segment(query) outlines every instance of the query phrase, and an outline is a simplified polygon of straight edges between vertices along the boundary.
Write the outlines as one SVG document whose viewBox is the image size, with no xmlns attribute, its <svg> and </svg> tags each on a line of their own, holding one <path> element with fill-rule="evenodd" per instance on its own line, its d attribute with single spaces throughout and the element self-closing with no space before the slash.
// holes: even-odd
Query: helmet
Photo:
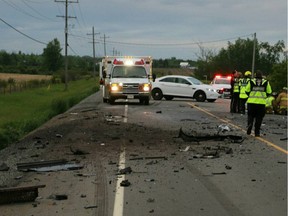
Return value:
<svg viewBox="0 0 288 216">
<path fill-rule="evenodd" d="M 252 73 L 250 71 L 246 71 L 244 75 L 247 76 L 251 75 Z"/>
<path fill-rule="evenodd" d="M 272 95 L 273 96 L 277 96 L 279 94 L 276 92 L 272 92 L 271 96 Z"/>
</svg>

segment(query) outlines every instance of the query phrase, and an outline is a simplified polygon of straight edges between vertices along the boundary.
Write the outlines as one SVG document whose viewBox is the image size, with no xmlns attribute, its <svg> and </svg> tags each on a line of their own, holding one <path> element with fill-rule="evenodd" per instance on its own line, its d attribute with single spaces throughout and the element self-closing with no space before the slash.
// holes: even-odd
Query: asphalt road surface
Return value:
<svg viewBox="0 0 288 216">
<path fill-rule="evenodd" d="M 4 162 L 10 167 L 10 171 L 0 172 L 0 187 L 36 185 L 45 184 L 45 188 L 39 190 L 39 196 L 34 203 L 29 202 L 0 205 L 0 215 L 70 215 L 145 216 L 149 215 L 166 216 L 269 216 L 287 216 L 287 117 L 278 115 L 266 115 L 263 123 L 260 138 L 246 135 L 247 116 L 229 113 L 229 99 L 220 99 L 213 103 L 199 103 L 193 100 L 177 99 L 171 100 L 151 101 L 149 106 L 139 105 L 137 101 L 116 101 L 115 105 L 103 103 L 100 93 L 96 93 L 64 114 L 56 117 L 18 143 L 0 152 L 0 162 Z M 43 172 L 19 172 L 15 163 L 57 159 L 62 158 L 81 164 L 84 169 L 65 171 Z M 68 195 L 66 200 L 55 200 L 55 194 Z M 84 154 L 77 154 L 76 149 Z M 180 130 L 185 134 L 180 136 Z"/>
</svg>

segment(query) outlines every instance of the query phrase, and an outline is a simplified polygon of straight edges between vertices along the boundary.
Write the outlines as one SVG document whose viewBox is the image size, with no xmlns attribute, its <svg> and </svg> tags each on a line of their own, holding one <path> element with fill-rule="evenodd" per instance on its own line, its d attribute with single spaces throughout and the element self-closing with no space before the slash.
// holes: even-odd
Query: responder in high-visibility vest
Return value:
<svg viewBox="0 0 288 216">
<path fill-rule="evenodd" d="M 277 110 L 276 99 L 278 95 L 277 92 L 272 92 L 272 94 L 266 98 L 266 104 L 265 106 L 266 110 L 266 114 L 272 114 L 277 113 Z"/>
<path fill-rule="evenodd" d="M 239 81 L 242 75 L 242 73 L 241 72 L 237 72 L 234 76 L 234 84 L 232 88 L 233 100 L 231 106 L 232 106 L 231 113 L 240 113 L 240 107 L 239 98 L 240 92 Z"/>
<path fill-rule="evenodd" d="M 255 118 L 255 137 L 259 137 L 260 135 L 260 129 L 266 110 L 265 105 L 267 96 L 271 94 L 272 93 L 272 89 L 268 80 L 262 78 L 262 73 L 261 71 L 257 71 L 254 79 L 251 79 L 248 83 L 246 87 L 246 92 L 248 96 L 247 104 L 248 112 L 248 123 L 247 134 L 250 135 L 253 127 L 254 120 Z"/>
<path fill-rule="evenodd" d="M 288 103 L 287 87 L 284 87 L 281 92 L 276 99 L 276 103 L 279 108 L 279 109 L 278 113 L 282 115 L 287 115 Z"/>
<path fill-rule="evenodd" d="M 245 114 L 245 108 L 246 102 L 248 98 L 248 94 L 247 96 L 245 89 L 246 89 L 246 86 L 248 82 L 251 78 L 251 74 L 253 74 L 249 71 L 246 71 L 243 78 L 240 78 L 239 82 L 240 92 L 239 98 L 240 106 L 240 112 L 241 114 Z"/>
</svg>

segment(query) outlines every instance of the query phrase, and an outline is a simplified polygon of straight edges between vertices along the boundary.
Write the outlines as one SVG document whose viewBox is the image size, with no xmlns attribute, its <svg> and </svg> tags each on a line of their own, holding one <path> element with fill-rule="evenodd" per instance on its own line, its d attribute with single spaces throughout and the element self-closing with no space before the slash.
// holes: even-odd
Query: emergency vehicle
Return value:
<svg viewBox="0 0 288 216">
<path fill-rule="evenodd" d="M 222 94 L 222 97 L 225 98 L 231 98 L 231 82 L 232 76 L 230 75 L 227 76 L 223 75 L 215 75 L 214 79 L 212 80 L 210 84 L 218 90 L 218 93 Z"/>
<path fill-rule="evenodd" d="M 103 93 L 103 102 L 113 104 L 118 99 L 139 99 L 139 102 L 146 105 L 149 105 L 151 95 L 152 71 L 152 57 L 148 56 L 139 57 L 119 56 L 105 56 L 100 64 L 100 82 Z"/>
</svg>

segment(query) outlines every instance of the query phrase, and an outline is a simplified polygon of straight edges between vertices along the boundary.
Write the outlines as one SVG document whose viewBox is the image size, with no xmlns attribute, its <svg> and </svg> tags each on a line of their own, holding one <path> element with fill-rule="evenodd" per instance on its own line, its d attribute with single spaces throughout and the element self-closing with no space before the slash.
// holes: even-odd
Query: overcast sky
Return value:
<svg viewBox="0 0 288 216">
<path fill-rule="evenodd" d="M 152 0 L 78 0 L 78 3 L 68 3 L 68 30 L 69 34 L 68 39 L 69 46 L 68 54 L 82 56 L 86 55 L 93 56 L 92 26 L 95 30 L 96 56 L 104 56 L 104 34 L 106 43 L 106 54 L 111 55 L 115 54 L 140 56 L 149 55 L 156 59 L 173 57 L 196 60 L 199 55 L 199 46 L 214 52 L 227 45 L 228 41 L 233 42 L 239 38 L 253 40 L 253 34 L 256 33 L 258 41 L 273 45 L 280 40 L 284 40 L 287 46 L 287 0 Z M 60 41 L 64 53 L 65 35 L 64 31 L 65 23 L 65 5 L 64 0 L 0 0 L 0 32 L 1 38 L 0 49 L 9 52 L 16 52 L 21 51 L 27 54 L 42 54 L 46 44 L 56 38 Z M 77 0 L 69 0 L 69 2 L 77 2 Z"/>
</svg>

